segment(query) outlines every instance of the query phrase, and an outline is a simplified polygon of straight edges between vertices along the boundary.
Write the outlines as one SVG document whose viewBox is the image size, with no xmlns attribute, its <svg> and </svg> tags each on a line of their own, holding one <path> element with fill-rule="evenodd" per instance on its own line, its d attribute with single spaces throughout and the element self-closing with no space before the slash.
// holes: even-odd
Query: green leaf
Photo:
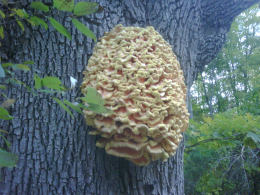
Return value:
<svg viewBox="0 0 260 195">
<path fill-rule="evenodd" d="M 0 62 L 0 78 L 4 78 L 5 76 L 5 72 Z"/>
<path fill-rule="evenodd" d="M 62 90 L 66 89 L 62 86 L 62 83 L 58 77 L 46 76 L 48 77 L 44 77 L 42 80 L 42 82 L 43 86 L 44 86 L 51 89 L 58 90 Z"/>
<path fill-rule="evenodd" d="M 4 29 L 2 25 L 0 27 L 0 38 L 3 39 L 4 39 Z"/>
<path fill-rule="evenodd" d="M 86 109 L 87 111 L 88 107 L 86 105 L 79 103 L 78 106 L 83 109 Z"/>
<path fill-rule="evenodd" d="M 35 83 L 34 88 L 36 89 L 40 89 L 42 86 L 42 80 L 36 73 L 34 76 L 34 81 Z"/>
<path fill-rule="evenodd" d="M 33 65 L 35 63 L 32 61 L 26 61 L 21 64 Z"/>
<path fill-rule="evenodd" d="M 65 27 L 55 20 L 54 18 L 50 17 L 49 16 L 49 20 L 51 24 L 55 29 L 66 37 L 71 40 L 72 38 L 70 34 Z"/>
<path fill-rule="evenodd" d="M 0 149 L 0 167 L 8 167 L 10 168 L 15 166 L 18 160 L 18 159 L 17 155 L 14 154 L 6 151 L 2 149 Z"/>
<path fill-rule="evenodd" d="M 6 86 L 4 85 L 0 85 L 0 89 L 1 89 L 5 90 L 6 88 Z"/>
<path fill-rule="evenodd" d="M 94 13 L 98 10 L 99 4 L 94 2 L 78 2 L 75 6 L 74 11 L 73 9 L 73 13 L 77 16 L 81 16 Z"/>
<path fill-rule="evenodd" d="M 21 18 L 28 18 L 29 16 L 25 10 L 21 9 L 12 9 L 12 11 L 14 11 L 18 17 L 19 16 Z"/>
<path fill-rule="evenodd" d="M 102 96 L 98 93 L 96 89 L 94 88 L 89 87 L 88 89 L 87 87 L 87 92 L 86 96 L 81 98 L 84 101 L 89 104 L 94 104 L 101 105 L 103 106 L 105 102 L 104 101 L 102 98 Z"/>
<path fill-rule="evenodd" d="M 92 111 L 96 113 L 112 113 L 112 111 L 108 109 L 104 106 L 105 102 L 102 97 L 96 90 L 97 89 L 92 88 L 88 87 L 90 88 L 87 88 L 87 93 L 85 97 L 83 97 L 79 98 L 88 104 L 87 109 Z"/>
<path fill-rule="evenodd" d="M 66 105 L 60 100 L 56 98 L 52 98 L 66 111 L 69 115 L 70 113 L 70 116 L 74 118 L 74 117 L 72 113 Z"/>
<path fill-rule="evenodd" d="M 32 92 L 32 89 L 29 87 L 23 82 L 19 80 L 14 78 L 11 78 L 7 80 L 9 81 L 9 82 L 13 84 L 24 85 L 22 86 L 26 87 L 26 89 L 30 92 Z"/>
<path fill-rule="evenodd" d="M 94 112 L 98 114 L 107 113 L 112 113 L 112 111 L 101 105 L 89 103 L 87 107 L 87 109 Z"/>
<path fill-rule="evenodd" d="M 76 19 L 74 18 L 73 17 L 72 22 L 80 32 L 84 34 L 84 35 L 89 37 L 92 38 L 96 43 L 96 37 L 94 33 L 86 26 Z"/>
<path fill-rule="evenodd" d="M 257 147 L 258 147 L 258 146 L 260 143 L 260 139 L 259 135 L 256 134 L 252 132 L 248 132 L 244 140 L 244 144 L 247 146 L 252 148 L 253 149 Z"/>
<path fill-rule="evenodd" d="M 16 20 L 16 21 L 22 30 L 23 32 L 24 30 L 24 26 L 22 22 L 18 20 Z"/>
<path fill-rule="evenodd" d="M 12 67 L 15 69 L 17 69 L 26 71 L 30 71 L 30 67 L 26 66 L 28 65 L 22 64 L 17 64 Z"/>
<path fill-rule="evenodd" d="M 29 20 L 31 21 L 36 25 L 40 25 L 44 27 L 46 31 L 48 28 L 48 24 L 42 19 L 36 16 L 32 16 L 32 18 L 31 16 Z"/>
<path fill-rule="evenodd" d="M 54 7 L 58 9 L 58 10 L 65 11 L 72 11 L 74 8 L 74 0 L 53 0 Z"/>
<path fill-rule="evenodd" d="M 11 78 L 9 79 L 10 83 L 14 84 L 23 85 L 24 83 L 23 82 L 19 80 L 14 78 Z"/>
<path fill-rule="evenodd" d="M 6 130 L 0 129 L 0 132 L 3 133 L 8 134 L 8 132 Z"/>
<path fill-rule="evenodd" d="M 5 18 L 5 14 L 1 9 L 0 11 L 0 16 L 3 18 Z"/>
<path fill-rule="evenodd" d="M 28 18 L 27 21 L 28 22 L 33 26 L 37 26 L 39 24 L 37 24 L 32 20 L 30 19 L 32 18 Z"/>
<path fill-rule="evenodd" d="M 79 106 L 77 105 L 75 105 L 67 100 L 64 100 L 64 103 L 69 106 L 74 110 L 79 113 L 82 114 L 82 112 Z"/>
<path fill-rule="evenodd" d="M 34 1 L 36 2 L 32 2 L 30 6 L 32 8 L 37 9 L 41 11 L 48 12 L 49 11 L 49 7 L 43 3 L 39 1 Z"/>
<path fill-rule="evenodd" d="M 4 68 L 6 68 L 15 64 L 11 63 L 3 63 L 2 66 Z"/>
<path fill-rule="evenodd" d="M 11 117 L 9 113 L 5 108 L 1 107 L 0 108 L 0 119 L 7 120 L 9 120 L 13 118 L 12 115 Z"/>
<path fill-rule="evenodd" d="M 4 136 L 0 134 L 0 138 L 1 136 L 8 148 L 10 148 L 11 144 Z"/>
</svg>

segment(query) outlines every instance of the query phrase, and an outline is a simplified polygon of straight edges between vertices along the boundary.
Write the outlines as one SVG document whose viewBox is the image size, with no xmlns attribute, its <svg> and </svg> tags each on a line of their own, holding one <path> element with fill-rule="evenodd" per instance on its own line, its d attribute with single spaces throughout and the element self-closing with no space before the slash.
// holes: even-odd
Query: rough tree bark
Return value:
<svg viewBox="0 0 260 195">
<path fill-rule="evenodd" d="M 8 139 L 12 144 L 12 151 L 20 156 L 17 168 L 1 170 L 2 179 L 0 185 L 0 194 L 73 194 L 120 195 L 124 194 L 143 195 L 159 195 L 184 194 L 183 161 L 184 147 L 182 143 L 176 155 L 165 163 L 155 162 L 146 167 L 138 167 L 124 160 L 105 154 L 104 150 L 95 147 L 95 137 L 88 135 L 89 127 L 87 127 L 82 116 L 78 115 L 73 119 L 66 113 L 47 95 L 34 96 L 21 87 L 8 89 L 8 96 L 18 99 L 11 112 L 14 117 L 12 121 L 5 123 L 3 128 L 8 129 L 9 133 Z M 143 27 L 151 25 L 170 43 L 180 62 L 183 70 L 188 88 L 191 86 L 198 72 L 215 57 L 225 41 L 225 37 L 235 16 L 260 0 L 160 0 L 131 0 L 125 1 L 109 0 L 99 0 L 100 5 L 104 7 L 104 12 L 92 15 L 91 19 L 101 24 L 99 25 L 88 23 L 89 28 L 99 37 L 120 23 L 126 26 L 139 26 Z M 61 14 L 54 17 L 64 24 L 71 32 L 73 38 L 71 42 L 51 28 L 47 31 L 40 29 L 33 30 L 28 27 L 24 33 L 20 33 L 19 29 L 12 28 L 9 33 L 8 47 L 4 52 L 8 61 L 17 62 L 32 60 L 36 63 L 32 68 L 40 75 L 51 75 L 60 77 L 68 87 L 70 75 L 79 80 L 78 87 L 64 97 L 71 100 L 80 95 L 79 85 L 82 80 L 82 72 L 92 52 L 94 44 L 91 40 L 81 35 L 71 26 L 71 22 Z M 33 85 L 32 74 L 23 72 L 19 77 L 29 85 Z M 27 4 L 29 0 L 20 2 Z"/>
</svg>

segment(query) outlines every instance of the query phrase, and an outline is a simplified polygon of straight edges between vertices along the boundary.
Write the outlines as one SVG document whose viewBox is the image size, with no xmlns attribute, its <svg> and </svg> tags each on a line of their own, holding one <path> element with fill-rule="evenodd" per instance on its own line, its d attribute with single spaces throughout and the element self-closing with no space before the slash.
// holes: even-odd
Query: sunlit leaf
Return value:
<svg viewBox="0 0 260 195">
<path fill-rule="evenodd" d="M 35 63 L 32 61 L 26 61 L 22 63 L 24 64 L 31 65 Z"/>
<path fill-rule="evenodd" d="M 18 20 L 16 20 L 17 23 L 22 30 L 23 32 L 24 30 L 24 26 L 22 22 Z"/>
<path fill-rule="evenodd" d="M 15 65 L 12 63 L 3 63 L 2 66 L 3 68 L 7 68 L 7 67 Z"/>
<path fill-rule="evenodd" d="M 0 167 L 8 167 L 10 168 L 16 166 L 16 164 L 18 160 L 18 159 L 17 155 L 13 154 L 2 149 L 0 149 Z"/>
<path fill-rule="evenodd" d="M 28 18 L 29 16 L 25 10 L 21 9 L 12 9 L 16 14 L 18 16 L 21 18 Z"/>
<path fill-rule="evenodd" d="M 74 118 L 72 113 L 66 105 L 60 100 L 56 98 L 52 98 L 67 112 L 71 117 L 73 117 Z"/>
<path fill-rule="evenodd" d="M 29 20 L 31 21 L 36 25 L 40 25 L 45 28 L 46 31 L 48 28 L 48 24 L 42 19 L 36 16 L 32 16 L 32 18 L 31 16 Z"/>
<path fill-rule="evenodd" d="M 27 21 L 28 22 L 33 26 L 37 26 L 38 24 L 34 21 L 30 19 L 32 18 L 28 18 Z"/>
<path fill-rule="evenodd" d="M 73 17 L 72 22 L 78 30 L 86 36 L 92 38 L 96 43 L 96 37 L 94 33 L 86 26 L 76 19 L 74 18 Z"/>
<path fill-rule="evenodd" d="M 36 74 L 34 74 L 34 84 L 35 82 L 34 88 L 36 89 L 40 89 L 42 86 L 42 81 L 40 77 Z"/>
<path fill-rule="evenodd" d="M 49 20 L 51 24 L 55 29 L 66 37 L 71 40 L 72 38 L 70 34 L 65 27 L 55 20 L 54 18 L 50 17 L 49 16 Z"/>
<path fill-rule="evenodd" d="M 4 39 L 4 29 L 2 25 L 0 27 L 0 38 L 3 39 Z"/>
<path fill-rule="evenodd" d="M 102 97 L 96 90 L 96 89 L 89 87 L 88 89 L 87 87 L 87 92 L 85 96 L 80 98 L 80 99 L 86 103 L 87 103 L 86 109 L 90 110 L 96 113 L 112 113 L 112 111 L 108 109 L 104 106 L 105 102 Z"/>
<path fill-rule="evenodd" d="M 64 90 L 64 87 L 63 87 L 61 82 L 59 78 L 57 77 L 48 76 L 43 78 L 42 77 L 42 82 L 43 86 L 51 89 L 58 90 Z"/>
<path fill-rule="evenodd" d="M 87 92 L 85 96 L 85 97 L 80 98 L 87 103 L 90 104 L 104 105 L 105 102 L 104 101 L 102 98 L 102 96 L 98 93 L 96 89 L 94 88 L 89 87 L 88 89 L 87 87 Z"/>
<path fill-rule="evenodd" d="M 5 18 L 5 14 L 0 8 L 0 16 L 3 18 Z"/>
<path fill-rule="evenodd" d="M 70 107 L 77 112 L 81 114 L 82 114 L 82 112 L 79 106 L 77 105 L 75 105 L 67 100 L 64 100 L 64 103 Z"/>
<path fill-rule="evenodd" d="M 5 85 L 0 85 L 0 89 L 4 89 L 2 90 L 6 89 L 6 86 Z"/>
<path fill-rule="evenodd" d="M 87 110 L 89 110 L 99 114 L 104 113 L 111 113 L 113 112 L 105 107 L 106 106 L 96 104 L 88 103 Z"/>
<path fill-rule="evenodd" d="M 17 69 L 25 71 L 30 71 L 30 67 L 24 64 L 17 64 L 12 67 L 15 69 Z"/>
<path fill-rule="evenodd" d="M 74 9 L 73 12 L 76 16 L 81 16 L 94 13 L 98 10 L 99 4 L 94 2 L 85 2 L 81 1 L 83 2 L 79 2 L 76 4 Z"/>
<path fill-rule="evenodd" d="M 53 0 L 54 7 L 58 9 L 58 10 L 65 11 L 72 11 L 74 7 L 74 0 Z"/>
<path fill-rule="evenodd" d="M 9 113 L 5 108 L 1 107 L 0 108 L 0 119 L 7 120 L 9 120 L 13 118 L 12 115 L 11 117 Z"/>
<path fill-rule="evenodd" d="M 43 3 L 39 1 L 34 1 L 36 2 L 32 2 L 30 5 L 31 8 L 37 9 L 41 11 L 48 12 L 49 11 L 49 7 Z"/>
</svg>

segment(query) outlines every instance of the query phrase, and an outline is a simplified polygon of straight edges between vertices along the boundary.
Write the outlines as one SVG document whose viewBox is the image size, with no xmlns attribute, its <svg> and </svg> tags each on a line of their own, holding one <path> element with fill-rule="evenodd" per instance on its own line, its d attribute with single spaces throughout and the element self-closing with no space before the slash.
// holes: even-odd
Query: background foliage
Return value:
<svg viewBox="0 0 260 195">
<path fill-rule="evenodd" d="M 255 6 L 240 14 L 233 23 L 227 38 L 226 44 L 215 60 L 211 62 L 199 76 L 193 86 L 192 95 L 193 113 L 194 117 L 186 134 L 185 165 L 185 194 L 260 194 L 260 131 L 260 55 L 260 25 L 259 8 Z"/>
</svg>

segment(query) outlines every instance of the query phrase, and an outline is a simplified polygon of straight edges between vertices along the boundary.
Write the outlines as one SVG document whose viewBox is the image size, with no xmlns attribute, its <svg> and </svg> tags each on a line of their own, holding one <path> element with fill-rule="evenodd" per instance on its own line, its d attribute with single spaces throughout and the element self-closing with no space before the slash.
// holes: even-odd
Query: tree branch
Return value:
<svg viewBox="0 0 260 195">
<path fill-rule="evenodd" d="M 260 0 L 217 0 L 213 1 L 209 0 L 207 1 L 202 1 L 202 3 L 201 7 L 203 12 L 203 16 L 202 18 L 204 22 L 205 25 L 215 26 L 219 26 L 219 27 L 228 25 L 229 26 L 232 22 L 234 18 L 238 15 L 244 10 L 248 8 L 254 4 L 258 2 L 260 2 Z"/>
<path fill-rule="evenodd" d="M 191 148 L 196 146 L 202 144 L 214 141 L 224 141 L 234 139 L 234 137 L 229 137 L 225 138 L 212 138 L 203 140 L 198 142 L 194 144 L 189 146 L 185 146 L 185 150 L 187 148 Z"/>
</svg>

